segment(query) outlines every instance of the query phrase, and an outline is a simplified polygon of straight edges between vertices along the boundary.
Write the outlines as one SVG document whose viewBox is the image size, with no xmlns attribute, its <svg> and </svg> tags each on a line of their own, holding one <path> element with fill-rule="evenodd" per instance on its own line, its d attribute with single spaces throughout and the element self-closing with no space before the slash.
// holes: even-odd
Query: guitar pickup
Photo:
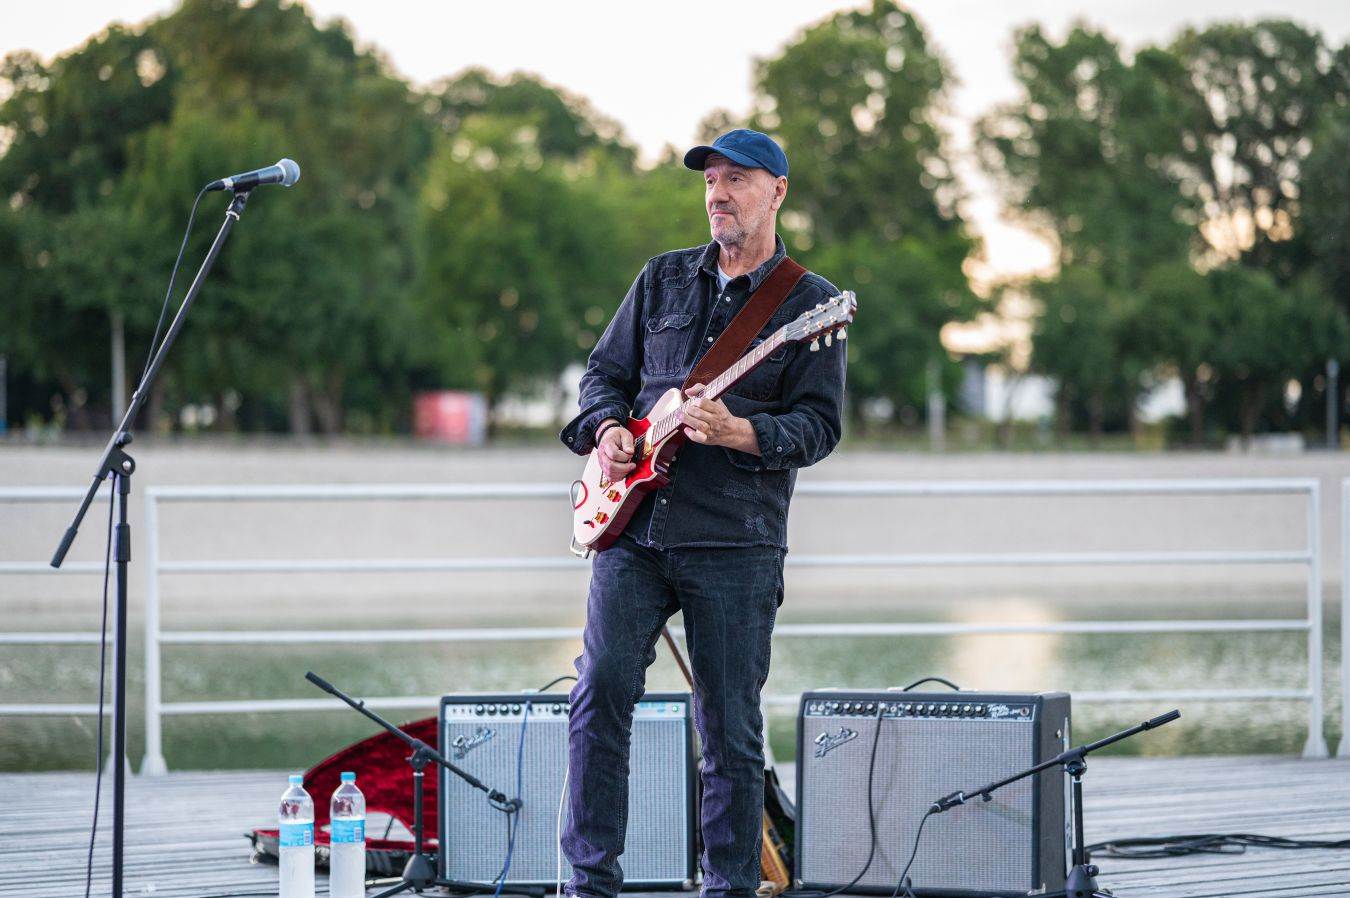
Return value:
<svg viewBox="0 0 1350 898">
<path fill-rule="evenodd" d="M 604 524 L 610 519 L 610 515 L 606 512 L 600 511 L 595 516 L 594 521 L 599 524 Z"/>
<path fill-rule="evenodd" d="M 607 491 L 605 495 L 610 502 L 617 502 L 621 500 L 621 495 L 618 490 L 612 489 Z"/>
</svg>

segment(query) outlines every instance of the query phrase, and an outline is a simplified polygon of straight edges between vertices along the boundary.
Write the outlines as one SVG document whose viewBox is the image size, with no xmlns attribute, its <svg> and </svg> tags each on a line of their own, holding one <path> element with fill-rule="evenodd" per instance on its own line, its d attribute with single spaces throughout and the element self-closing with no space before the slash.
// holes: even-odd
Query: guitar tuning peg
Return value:
<svg viewBox="0 0 1350 898">
<path fill-rule="evenodd" d="M 838 332 L 838 338 L 842 341 L 847 339 L 847 328 L 840 328 Z"/>
<path fill-rule="evenodd" d="M 832 332 L 827 332 L 824 337 L 824 343 L 826 347 L 832 346 Z"/>
<path fill-rule="evenodd" d="M 812 341 L 809 346 L 810 351 L 813 352 L 819 351 L 820 347 L 820 341 L 818 337 Z"/>
</svg>

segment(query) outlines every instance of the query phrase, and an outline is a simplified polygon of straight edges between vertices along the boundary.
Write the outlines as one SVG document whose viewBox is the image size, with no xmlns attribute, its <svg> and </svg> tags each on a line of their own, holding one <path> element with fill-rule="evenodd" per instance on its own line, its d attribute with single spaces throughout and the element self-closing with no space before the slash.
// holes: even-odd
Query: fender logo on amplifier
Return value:
<svg viewBox="0 0 1350 898">
<path fill-rule="evenodd" d="M 463 759 L 475 748 L 495 738 L 495 731 L 485 727 L 478 727 L 472 735 L 460 735 L 454 738 L 451 744 L 454 749 L 453 757 L 457 759 Z"/>
<path fill-rule="evenodd" d="M 818 735 L 813 742 L 816 746 L 814 757 L 823 758 L 831 751 L 857 738 L 858 732 L 841 726 L 838 733 L 834 735 L 824 732 Z"/>
</svg>

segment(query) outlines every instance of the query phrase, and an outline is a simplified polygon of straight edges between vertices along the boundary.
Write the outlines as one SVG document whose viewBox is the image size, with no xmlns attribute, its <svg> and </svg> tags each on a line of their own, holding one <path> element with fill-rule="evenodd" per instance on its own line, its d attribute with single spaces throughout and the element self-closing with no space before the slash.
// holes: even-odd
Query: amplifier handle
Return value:
<svg viewBox="0 0 1350 898">
<path fill-rule="evenodd" d="M 939 676 L 929 676 L 918 680 L 904 687 L 888 687 L 886 692 L 907 692 L 912 690 L 918 686 L 928 682 L 936 682 L 941 683 L 949 687 L 954 691 L 960 692 L 961 688 L 956 684 L 951 681 Z"/>
</svg>

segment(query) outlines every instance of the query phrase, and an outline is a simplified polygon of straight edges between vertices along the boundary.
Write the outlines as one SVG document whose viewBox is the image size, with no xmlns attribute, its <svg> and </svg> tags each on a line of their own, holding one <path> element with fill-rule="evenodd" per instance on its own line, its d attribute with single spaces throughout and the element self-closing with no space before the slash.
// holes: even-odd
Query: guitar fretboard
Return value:
<svg viewBox="0 0 1350 898">
<path fill-rule="evenodd" d="M 785 342 L 785 328 L 781 328 L 711 381 L 698 398 L 716 399 L 752 370 L 768 356 Z M 681 416 L 692 400 L 686 400 L 678 409 L 653 422 L 650 428 L 635 444 L 635 458 L 642 458 L 646 444 L 654 446 L 675 432 L 680 426 Z"/>
</svg>

